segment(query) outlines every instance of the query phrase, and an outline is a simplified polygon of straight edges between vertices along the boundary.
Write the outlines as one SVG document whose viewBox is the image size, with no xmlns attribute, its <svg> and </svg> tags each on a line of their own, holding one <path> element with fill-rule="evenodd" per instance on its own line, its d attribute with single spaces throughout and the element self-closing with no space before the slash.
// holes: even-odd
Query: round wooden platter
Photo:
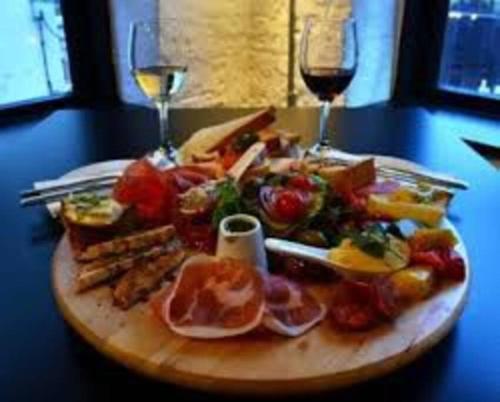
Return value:
<svg viewBox="0 0 500 402">
<path fill-rule="evenodd" d="M 140 373 L 164 381 L 202 390 L 236 394 L 294 394 L 332 389 L 353 384 L 388 373 L 412 361 L 438 343 L 450 330 L 463 310 L 470 282 L 469 266 L 464 245 L 460 244 L 459 251 L 465 257 L 467 265 L 467 277 L 465 282 L 448 287 L 430 299 L 409 309 L 393 323 L 366 333 L 341 333 L 333 328 L 328 319 L 303 336 L 291 339 L 275 335 L 251 335 L 230 339 L 202 341 L 185 338 L 172 333 L 162 322 L 153 315 L 147 303 L 141 303 L 125 312 L 113 306 L 109 288 L 104 286 L 83 294 L 76 294 L 73 288 L 76 265 L 72 259 L 68 241 L 65 236 L 58 246 L 53 259 L 53 284 L 56 300 L 63 315 L 70 325 L 98 350 L 107 356 Z"/>
</svg>

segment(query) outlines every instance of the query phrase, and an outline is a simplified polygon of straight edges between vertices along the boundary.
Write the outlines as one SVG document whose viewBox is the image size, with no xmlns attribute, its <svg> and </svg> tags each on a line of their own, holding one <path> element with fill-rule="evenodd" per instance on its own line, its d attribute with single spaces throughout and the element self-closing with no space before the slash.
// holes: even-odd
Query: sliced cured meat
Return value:
<svg viewBox="0 0 500 402">
<path fill-rule="evenodd" d="M 370 302 L 371 298 L 371 289 L 370 285 L 361 282 L 343 281 L 336 287 L 334 294 L 330 311 L 333 322 L 336 327 L 345 331 L 362 331 L 370 329 L 376 326 L 379 321 L 376 313 Z"/>
<path fill-rule="evenodd" d="M 319 322 L 325 317 L 327 309 L 323 304 L 316 300 L 316 298 L 300 285 L 284 277 L 275 275 L 269 275 L 265 280 L 266 311 L 264 316 L 263 323 L 269 329 L 284 336 L 298 336 L 306 332 Z"/>
<path fill-rule="evenodd" d="M 229 259 L 220 259 L 199 255 L 186 261 L 174 283 L 172 291 L 164 301 L 162 314 L 164 320 L 171 330 L 181 335 L 196 338 L 220 338 L 238 335 L 251 331 L 260 324 L 264 311 L 264 295 L 262 279 L 255 268 L 241 261 Z"/>
<path fill-rule="evenodd" d="M 384 278 L 374 282 L 368 283 L 346 280 L 342 281 L 335 289 L 330 312 L 334 323 L 338 328 L 347 331 L 362 331 L 371 329 L 381 322 L 390 320 L 396 317 L 399 310 L 396 302 L 395 291 L 390 281 Z"/>
</svg>

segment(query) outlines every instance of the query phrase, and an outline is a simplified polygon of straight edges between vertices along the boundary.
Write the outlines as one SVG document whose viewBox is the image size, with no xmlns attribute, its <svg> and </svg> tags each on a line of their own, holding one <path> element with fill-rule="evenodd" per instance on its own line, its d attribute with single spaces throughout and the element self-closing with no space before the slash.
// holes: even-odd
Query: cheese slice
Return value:
<svg viewBox="0 0 500 402">
<path fill-rule="evenodd" d="M 378 274 L 389 273 L 395 269 L 388 265 L 383 258 L 378 258 L 370 255 L 364 252 L 352 244 L 351 240 L 347 239 L 343 241 L 339 247 L 331 249 L 328 255 L 328 259 L 334 264 L 346 270 L 351 270 L 357 272 Z"/>
<path fill-rule="evenodd" d="M 445 214 L 445 208 L 439 205 L 423 204 L 405 201 L 392 201 L 382 196 L 372 195 L 369 198 L 367 205 L 367 212 L 372 215 L 388 217 L 396 220 L 409 219 L 423 223 L 430 226 L 437 226 Z"/>
</svg>

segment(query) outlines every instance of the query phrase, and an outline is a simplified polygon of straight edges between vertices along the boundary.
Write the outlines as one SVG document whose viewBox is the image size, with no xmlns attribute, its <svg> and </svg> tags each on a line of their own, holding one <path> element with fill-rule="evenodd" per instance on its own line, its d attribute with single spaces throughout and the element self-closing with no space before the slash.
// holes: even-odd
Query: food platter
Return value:
<svg viewBox="0 0 500 402">
<path fill-rule="evenodd" d="M 409 363 L 445 337 L 463 311 L 470 283 L 470 268 L 464 243 L 455 227 L 446 217 L 447 209 L 455 194 L 440 180 L 422 182 L 431 172 L 409 161 L 376 155 L 303 155 L 297 134 L 269 127 L 276 119 L 272 108 L 194 134 L 181 148 L 179 165 L 161 169 L 147 158 L 86 167 L 70 173 L 68 178 L 102 173 L 98 169 L 124 170 L 104 194 L 86 192 L 61 199 L 60 217 L 67 230 L 56 249 L 53 260 L 52 275 L 55 298 L 65 320 L 101 353 L 146 376 L 192 388 L 231 394 L 267 394 L 282 395 L 334 389 L 381 376 Z"/>
<path fill-rule="evenodd" d="M 76 267 L 73 262 L 67 238 L 62 238 L 54 255 L 52 276 L 54 293 L 61 312 L 68 323 L 87 341 L 106 356 L 142 374 L 163 381 L 201 390 L 231 393 L 284 395 L 333 389 L 357 383 L 389 373 L 411 362 L 430 349 L 446 336 L 462 313 L 470 284 L 470 273 L 468 269 L 466 281 L 448 288 L 432 298 L 417 305 L 407 311 L 392 325 L 361 334 L 342 334 L 331 332 L 328 321 L 299 338 L 287 339 L 252 336 L 210 342 L 188 339 L 166 330 L 164 324 L 152 314 L 148 305 L 140 304 L 125 312 L 118 310 L 113 306 L 109 288 L 98 288 L 82 295 L 74 294 L 73 283 Z M 465 247 L 461 241 L 459 250 L 466 257 Z"/>
</svg>

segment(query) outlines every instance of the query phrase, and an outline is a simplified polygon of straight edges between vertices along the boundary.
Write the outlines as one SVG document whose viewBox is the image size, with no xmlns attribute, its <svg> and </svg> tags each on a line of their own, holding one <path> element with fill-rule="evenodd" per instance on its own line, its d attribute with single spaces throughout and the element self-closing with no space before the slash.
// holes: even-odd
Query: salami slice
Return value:
<svg viewBox="0 0 500 402">
<path fill-rule="evenodd" d="M 342 330 L 349 331 L 363 331 L 371 329 L 381 322 L 393 320 L 399 313 L 399 307 L 396 302 L 393 286 L 387 279 L 383 278 L 372 283 L 368 283 L 348 280 L 344 280 L 335 288 L 330 312 L 335 326 Z"/>
<path fill-rule="evenodd" d="M 171 330 L 181 335 L 196 338 L 220 338 L 238 335 L 251 331 L 260 324 L 264 311 L 264 295 L 262 279 L 255 268 L 241 261 L 229 259 L 218 259 L 206 256 L 196 256 L 186 261 L 173 285 L 172 291 L 167 297 L 163 305 L 163 318 Z"/>
<path fill-rule="evenodd" d="M 306 332 L 318 323 L 325 317 L 327 309 L 323 304 L 317 301 L 315 297 L 299 284 L 281 276 L 273 275 L 269 275 L 265 280 L 265 285 L 266 311 L 264 316 L 263 323 L 267 328 L 279 334 L 294 337 L 299 336 Z"/>
</svg>

